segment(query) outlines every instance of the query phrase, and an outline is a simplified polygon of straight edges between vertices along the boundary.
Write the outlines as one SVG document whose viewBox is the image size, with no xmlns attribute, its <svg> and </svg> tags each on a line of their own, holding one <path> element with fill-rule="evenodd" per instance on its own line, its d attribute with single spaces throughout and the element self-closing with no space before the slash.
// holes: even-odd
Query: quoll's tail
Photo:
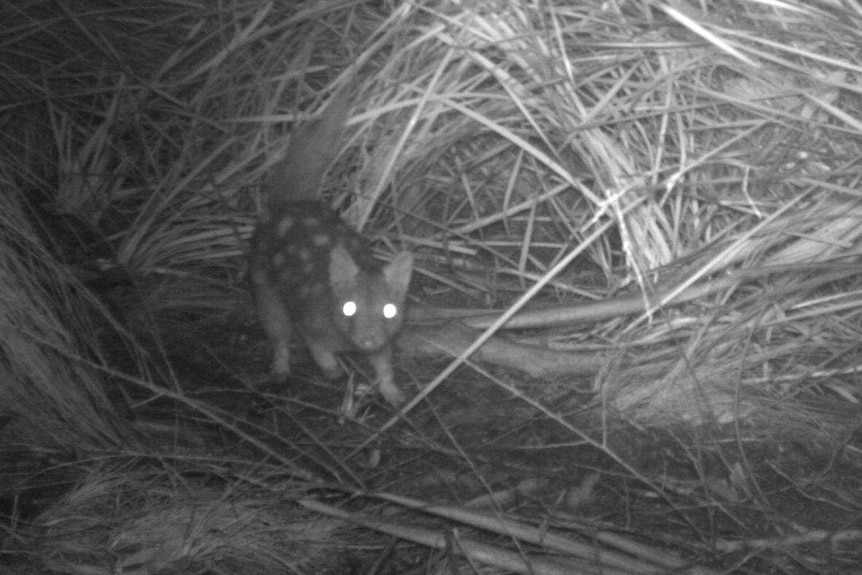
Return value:
<svg viewBox="0 0 862 575">
<path fill-rule="evenodd" d="M 314 199 L 318 198 L 317 194 L 323 174 L 333 161 L 339 150 L 339 140 L 344 130 L 350 105 L 350 84 L 347 84 L 331 97 L 324 110 L 318 116 L 302 125 L 294 132 L 283 159 L 272 167 L 265 185 L 265 193 L 272 210 L 285 202 Z"/>
</svg>

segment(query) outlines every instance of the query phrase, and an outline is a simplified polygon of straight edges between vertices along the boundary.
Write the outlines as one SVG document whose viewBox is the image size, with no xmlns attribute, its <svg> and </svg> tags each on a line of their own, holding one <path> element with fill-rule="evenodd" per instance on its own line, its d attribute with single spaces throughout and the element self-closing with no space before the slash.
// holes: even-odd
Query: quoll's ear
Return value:
<svg viewBox="0 0 862 575">
<path fill-rule="evenodd" d="M 408 252 L 402 252 L 395 257 L 389 264 L 384 267 L 383 272 L 386 282 L 401 294 L 406 293 L 412 272 L 413 260 L 412 254 Z"/>
<path fill-rule="evenodd" d="M 360 271 L 358 266 L 352 257 L 342 245 L 337 245 L 330 251 L 329 274 L 332 285 L 348 286 L 354 283 Z"/>
</svg>

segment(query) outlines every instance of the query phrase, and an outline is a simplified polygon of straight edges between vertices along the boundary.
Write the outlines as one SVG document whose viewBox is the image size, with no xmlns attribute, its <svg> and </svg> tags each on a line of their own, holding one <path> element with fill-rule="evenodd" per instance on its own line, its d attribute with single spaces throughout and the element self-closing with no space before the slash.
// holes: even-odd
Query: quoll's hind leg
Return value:
<svg viewBox="0 0 862 575">
<path fill-rule="evenodd" d="M 270 341 L 273 353 L 272 375 L 278 378 L 284 378 L 290 374 L 290 353 L 289 346 L 292 334 L 291 322 L 287 311 L 278 294 L 268 281 L 259 274 L 254 274 L 252 278 L 255 292 L 255 301 L 259 317 L 265 331 Z"/>
<path fill-rule="evenodd" d="M 392 354 L 390 345 L 380 351 L 369 356 L 369 358 L 375 370 L 377 380 L 376 383 L 382 395 L 392 406 L 397 408 L 404 403 L 405 397 L 403 393 L 397 386 L 394 381 L 394 372 L 392 364 Z"/>
</svg>

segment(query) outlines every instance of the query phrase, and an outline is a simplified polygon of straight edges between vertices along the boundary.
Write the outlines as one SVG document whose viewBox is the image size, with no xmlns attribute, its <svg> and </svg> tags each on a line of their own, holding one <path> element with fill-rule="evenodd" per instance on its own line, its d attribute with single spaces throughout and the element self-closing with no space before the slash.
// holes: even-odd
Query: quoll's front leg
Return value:
<svg viewBox="0 0 862 575">
<path fill-rule="evenodd" d="M 392 363 L 392 354 L 390 346 L 386 346 L 383 350 L 369 356 L 369 358 L 375 370 L 377 380 L 376 383 L 381 393 L 384 397 L 393 407 L 398 408 L 404 403 L 405 397 L 403 393 L 397 386 L 394 381 L 394 373 Z"/>
<path fill-rule="evenodd" d="M 286 378 L 290 372 L 290 355 L 289 346 L 292 334 L 292 329 L 287 310 L 281 301 L 278 292 L 273 288 L 262 269 L 254 269 L 252 273 L 252 281 L 258 316 L 271 344 L 273 355 L 272 375 L 280 379 Z"/>
<path fill-rule="evenodd" d="M 313 358 L 327 379 L 332 380 L 342 376 L 344 372 L 335 355 L 329 346 L 312 341 L 306 341 Z"/>
</svg>

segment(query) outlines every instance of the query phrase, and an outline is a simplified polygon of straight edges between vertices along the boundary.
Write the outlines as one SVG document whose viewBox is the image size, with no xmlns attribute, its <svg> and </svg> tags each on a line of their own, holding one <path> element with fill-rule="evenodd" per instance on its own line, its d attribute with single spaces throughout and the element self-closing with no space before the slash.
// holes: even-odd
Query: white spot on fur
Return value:
<svg viewBox="0 0 862 575">
<path fill-rule="evenodd" d="M 292 228 L 294 224 L 294 219 L 290 216 L 284 216 L 279 222 L 277 228 L 277 233 L 280 237 L 284 237 Z"/>
</svg>

